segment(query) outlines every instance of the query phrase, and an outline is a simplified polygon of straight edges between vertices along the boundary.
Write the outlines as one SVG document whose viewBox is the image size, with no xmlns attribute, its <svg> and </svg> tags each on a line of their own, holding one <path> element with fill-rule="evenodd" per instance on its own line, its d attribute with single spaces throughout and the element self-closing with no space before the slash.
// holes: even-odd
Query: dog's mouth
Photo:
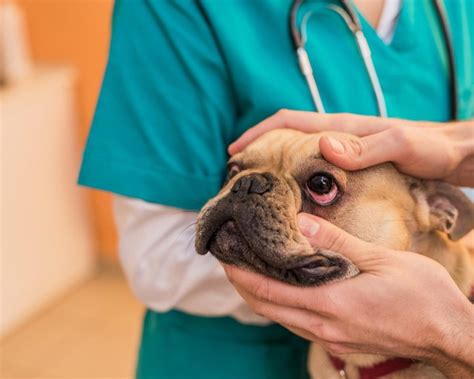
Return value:
<svg viewBox="0 0 474 379">
<path fill-rule="evenodd" d="M 260 251 L 255 251 L 250 242 L 245 238 L 245 234 L 240 229 L 239 224 L 235 219 L 226 220 L 226 221 L 211 234 L 205 246 L 205 250 L 211 252 L 216 258 L 225 263 L 236 265 L 294 285 L 303 286 L 311 286 L 321 284 L 339 276 L 341 272 L 341 261 L 337 256 L 333 256 L 324 252 L 318 251 L 311 255 L 289 255 L 282 251 L 275 257 L 270 260 L 267 256 Z"/>
</svg>

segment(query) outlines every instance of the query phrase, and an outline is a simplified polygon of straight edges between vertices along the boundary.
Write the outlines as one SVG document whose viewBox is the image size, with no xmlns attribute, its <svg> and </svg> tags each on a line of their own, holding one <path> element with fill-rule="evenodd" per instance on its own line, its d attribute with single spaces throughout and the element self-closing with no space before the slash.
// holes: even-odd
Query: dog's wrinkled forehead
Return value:
<svg viewBox="0 0 474 379">
<path fill-rule="evenodd" d="M 324 134 L 306 134 L 295 130 L 285 129 L 278 129 L 269 132 L 260 137 L 252 143 L 242 152 L 231 158 L 230 163 L 236 163 L 247 169 L 260 169 L 267 168 L 273 171 L 278 171 L 287 172 L 288 169 L 299 168 L 306 159 L 320 157 L 319 146 L 319 140 Z"/>
</svg>

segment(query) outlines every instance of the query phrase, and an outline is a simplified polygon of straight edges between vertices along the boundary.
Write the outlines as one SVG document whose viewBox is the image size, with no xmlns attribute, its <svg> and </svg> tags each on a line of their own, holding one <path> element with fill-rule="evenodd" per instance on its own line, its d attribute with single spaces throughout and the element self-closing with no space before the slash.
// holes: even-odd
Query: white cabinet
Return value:
<svg viewBox="0 0 474 379">
<path fill-rule="evenodd" d="M 43 67 L 35 69 L 30 78 L 12 87 L 0 89 L 1 157 L 1 214 L 0 307 L 0 336 L 6 333 L 69 289 L 91 275 L 95 269 L 95 241 L 91 228 L 89 209 L 85 191 L 75 184 L 80 160 L 80 149 L 75 97 L 75 72 L 67 67 Z"/>
</svg>

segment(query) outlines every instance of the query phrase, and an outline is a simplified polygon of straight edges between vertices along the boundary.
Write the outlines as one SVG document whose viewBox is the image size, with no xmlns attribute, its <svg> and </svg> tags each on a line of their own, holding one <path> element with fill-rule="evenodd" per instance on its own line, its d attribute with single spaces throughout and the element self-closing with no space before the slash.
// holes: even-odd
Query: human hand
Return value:
<svg viewBox="0 0 474 379">
<path fill-rule="evenodd" d="M 342 253 L 361 269 L 361 274 L 351 279 L 311 288 L 296 287 L 253 273 L 242 270 L 234 266 L 225 266 L 226 273 L 243 298 L 247 301 L 256 313 L 281 324 L 300 336 L 319 343 L 332 354 L 359 353 L 371 353 L 420 359 L 435 365 L 449 377 L 455 374 L 457 378 L 472 377 L 474 370 L 474 309 L 443 267 L 435 261 L 421 255 L 409 252 L 394 251 L 365 242 L 350 235 L 324 220 L 313 215 L 299 214 L 300 230 L 306 235 L 312 245 Z"/>
<path fill-rule="evenodd" d="M 249 143 L 266 132 L 278 128 L 293 128 L 309 133 L 321 131 L 337 131 L 351 133 L 358 137 L 349 142 L 330 137 L 321 138 L 319 148 L 325 159 L 346 170 L 357 170 L 388 161 L 393 162 L 401 172 L 417 177 L 429 179 L 442 179 L 456 185 L 474 186 L 474 121 L 451 123 L 418 122 L 391 118 L 384 118 L 351 114 L 321 114 L 309 112 L 282 110 L 247 131 L 229 147 L 229 153 L 233 155 L 240 151 Z"/>
</svg>

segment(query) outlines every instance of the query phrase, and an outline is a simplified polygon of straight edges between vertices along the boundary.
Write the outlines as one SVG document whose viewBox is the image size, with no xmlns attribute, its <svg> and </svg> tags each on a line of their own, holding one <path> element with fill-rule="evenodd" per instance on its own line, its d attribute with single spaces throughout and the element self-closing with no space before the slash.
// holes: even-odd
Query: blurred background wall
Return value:
<svg viewBox="0 0 474 379">
<path fill-rule="evenodd" d="M 37 312 L 98 272 L 102 262 L 116 264 L 116 236 L 111 215 L 111 202 L 108 194 L 78 188 L 76 182 L 82 151 L 93 115 L 108 54 L 113 0 L 0 0 L 0 70 L 1 171 L 2 216 L 1 257 L 0 261 L 1 299 L 0 335 L 5 335 Z"/>
<path fill-rule="evenodd" d="M 1 166 L 0 189 L 0 378 L 133 378 L 143 307 L 132 294 L 117 264 L 116 253 L 116 239 L 109 195 L 77 186 L 76 182 L 83 149 L 93 115 L 108 54 L 113 0 L 0 0 L 0 162 Z"/>
<path fill-rule="evenodd" d="M 107 58 L 110 33 L 110 23 L 112 12 L 113 0 L 17 0 L 18 5 L 23 12 L 27 26 L 28 37 L 30 42 L 32 57 L 35 62 L 60 62 L 73 66 L 77 71 L 77 107 L 79 114 L 79 136 L 78 145 L 82 147 L 85 141 L 93 115 L 100 85 Z M 116 254 L 116 236 L 111 215 L 111 204 L 110 195 L 91 190 L 90 194 L 98 252 L 104 260 L 115 260 Z"/>
</svg>

